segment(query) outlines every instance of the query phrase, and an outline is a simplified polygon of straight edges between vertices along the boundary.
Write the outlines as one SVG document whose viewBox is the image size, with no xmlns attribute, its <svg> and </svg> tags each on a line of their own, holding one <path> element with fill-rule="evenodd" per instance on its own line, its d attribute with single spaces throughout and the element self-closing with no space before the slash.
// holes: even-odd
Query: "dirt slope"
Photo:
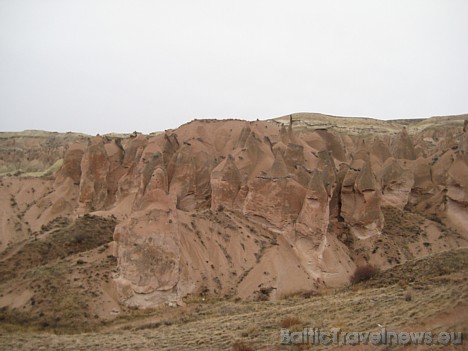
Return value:
<svg viewBox="0 0 468 351">
<path fill-rule="evenodd" d="M 425 257 L 466 246 L 468 235 L 468 126 L 465 115 L 417 120 L 384 121 L 336 117 L 314 114 L 295 114 L 268 121 L 196 120 L 164 133 L 150 135 L 96 136 L 49 134 L 4 135 L 3 163 L 7 169 L 16 169 L 17 159 L 44 160 L 43 168 L 60 161 L 56 170 L 39 174 L 7 174 L 0 177 L 0 306 L 5 321 L 35 329 L 88 330 L 137 308 L 154 308 L 164 305 L 184 307 L 188 300 L 201 298 L 252 301 L 275 301 L 294 294 L 309 294 L 345 287 L 356 268 L 370 263 L 384 270 Z M 20 157 L 8 153 L 12 144 L 23 150 Z"/>
<path fill-rule="evenodd" d="M 3 324 L 0 333 L 0 349 L 36 350 L 45 347 L 49 350 L 130 350 L 135 349 L 152 350 L 279 350 L 368 350 L 369 346 L 362 345 L 354 346 L 280 345 L 280 328 L 285 327 L 291 330 L 301 331 L 305 328 L 319 328 L 323 331 L 328 331 L 332 328 L 340 328 L 342 332 L 357 331 L 379 331 L 382 324 L 388 331 L 430 331 L 435 334 L 442 331 L 468 332 L 468 307 L 466 303 L 467 286 L 466 282 L 468 253 L 465 248 L 443 252 L 397 266 L 375 276 L 369 281 L 341 289 L 324 291 L 316 295 L 296 295 L 272 302 L 238 301 L 197 297 L 187 300 L 187 306 L 178 308 L 165 306 L 143 312 L 135 311 L 121 316 L 110 324 L 103 325 L 100 331 L 76 335 L 59 335 L 17 330 Z M 426 345 L 384 346 L 371 349 L 388 350 L 462 350 L 463 346 Z"/>
</svg>

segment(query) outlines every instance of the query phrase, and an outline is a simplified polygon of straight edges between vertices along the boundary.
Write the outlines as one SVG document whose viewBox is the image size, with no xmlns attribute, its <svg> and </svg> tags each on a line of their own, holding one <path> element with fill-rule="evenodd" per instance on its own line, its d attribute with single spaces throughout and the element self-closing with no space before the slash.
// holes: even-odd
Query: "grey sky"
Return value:
<svg viewBox="0 0 468 351">
<path fill-rule="evenodd" d="M 0 0 L 0 130 L 38 129 L 95 133 L 140 131 L 148 132 L 176 127 L 194 118 L 221 118 L 266 119 L 294 112 L 317 112 L 348 116 L 366 116 L 387 119 L 468 113 L 468 0 L 442 0 L 297 1 L 217 0 L 210 1 L 76 0 Z"/>
</svg>

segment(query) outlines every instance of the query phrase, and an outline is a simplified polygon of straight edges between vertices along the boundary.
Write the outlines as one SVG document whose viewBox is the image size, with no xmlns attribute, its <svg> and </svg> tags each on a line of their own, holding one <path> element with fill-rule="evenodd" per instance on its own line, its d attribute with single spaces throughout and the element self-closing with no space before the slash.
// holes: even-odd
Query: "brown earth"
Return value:
<svg viewBox="0 0 468 351">
<path fill-rule="evenodd" d="M 368 281 L 356 285 L 322 291 L 318 294 L 310 293 L 294 294 L 275 301 L 246 301 L 200 296 L 186 299 L 186 306 L 176 308 L 165 305 L 152 309 L 131 311 L 121 314 L 111 322 L 102 321 L 89 332 L 71 335 L 62 333 L 40 332 L 26 325 L 10 324 L 9 316 L 1 315 L 0 334 L 0 349 L 12 350 L 118 350 L 329 350 L 463 350 L 465 345 L 407 345 L 403 347 L 395 345 L 372 346 L 360 344 L 355 346 L 287 345 L 280 345 L 280 328 L 285 327 L 293 331 L 301 331 L 305 328 L 319 328 L 324 332 L 338 327 L 343 332 L 360 331 L 381 332 L 381 324 L 386 330 L 411 332 L 430 331 L 435 335 L 443 331 L 468 333 L 467 278 L 468 249 L 455 249 L 407 262 L 378 274 Z"/>
<path fill-rule="evenodd" d="M 62 333 L 96 330 L 124 319 L 154 318 L 156 311 L 175 314 L 178 318 L 202 299 L 216 301 L 217 306 L 273 306 L 291 295 L 327 295 L 331 289 L 344 289 L 356 268 L 370 263 L 384 271 L 393 272 L 395 267 L 407 267 L 425 257 L 432 260 L 440 252 L 458 256 L 468 240 L 468 140 L 467 115 L 413 120 L 384 121 L 300 113 L 268 121 L 196 120 L 164 133 L 95 136 L 41 132 L 3 133 L 0 137 L 0 160 L 4 171 L 0 181 L 0 317 L 8 330 L 53 330 Z M 430 284 L 438 287 L 430 299 L 444 293 L 444 285 Z M 363 298 L 376 287 L 365 286 Z M 456 277 L 465 276 L 457 267 Z M 466 288 L 464 278 L 456 281 Z"/>
</svg>

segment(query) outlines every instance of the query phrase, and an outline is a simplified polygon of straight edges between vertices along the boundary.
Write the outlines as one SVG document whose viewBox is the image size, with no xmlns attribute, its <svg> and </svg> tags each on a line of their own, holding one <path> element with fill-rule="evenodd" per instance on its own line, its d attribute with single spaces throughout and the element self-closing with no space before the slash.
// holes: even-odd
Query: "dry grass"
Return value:
<svg viewBox="0 0 468 351">
<path fill-rule="evenodd" d="M 3 334 L 0 327 L 0 349 L 13 349 L 36 350 L 44 347 L 49 350 L 88 350 L 103 349 L 112 350 L 143 349 L 172 350 L 231 350 L 237 340 L 240 346 L 245 345 L 255 350 L 281 350 L 279 344 L 279 331 L 282 325 L 290 325 L 292 329 L 308 327 L 320 327 L 323 331 L 337 326 L 348 331 L 374 331 L 378 329 L 377 323 L 384 324 L 387 328 L 396 329 L 425 324 L 424 330 L 440 331 L 444 329 L 468 332 L 466 297 L 468 287 L 466 282 L 468 249 L 459 249 L 432 256 L 402 265 L 378 274 L 371 280 L 336 291 L 328 291 L 319 296 L 312 296 L 308 299 L 293 298 L 274 301 L 252 301 L 236 302 L 232 300 L 195 301 L 182 308 L 163 307 L 149 311 L 133 311 L 91 333 L 76 335 L 58 335 L 25 331 L 9 331 Z M 450 323 L 430 322 L 439 316 L 450 315 Z M 408 281 L 408 287 L 402 287 L 399 283 L 401 275 Z M 411 290 L 411 300 L 406 302 L 406 294 Z M 460 314 L 457 318 L 453 313 Z"/>
<path fill-rule="evenodd" d="M 89 309 L 100 293 L 99 285 L 109 279 L 110 273 L 116 265 L 115 258 L 110 255 L 92 264 L 79 256 L 90 250 L 104 251 L 112 238 L 116 220 L 86 215 L 72 223 L 59 217 L 43 228 L 47 235 L 28 241 L 14 253 L 1 260 L 0 269 L 0 296 L 13 296 L 27 289 L 32 295 L 23 306 L 16 308 L 0 308 L 0 320 L 4 329 L 20 331 L 45 330 L 60 333 L 91 331 L 102 322 Z"/>
<path fill-rule="evenodd" d="M 113 233 L 116 223 L 115 217 L 108 219 L 90 215 L 84 215 L 76 220 L 74 223 L 70 223 L 67 219 L 60 217 L 53 220 L 47 225 L 42 227 L 42 232 L 50 232 L 45 238 L 33 239 L 29 241 L 12 256 L 2 262 L 0 266 L 0 284 L 5 282 L 14 277 L 31 269 L 35 269 L 43 265 L 53 264 L 59 260 L 75 254 L 85 252 L 110 242 L 113 240 Z"/>
<path fill-rule="evenodd" d="M 281 320 L 280 324 L 281 328 L 286 328 L 288 329 L 292 327 L 292 326 L 299 325 L 303 323 L 297 316 L 289 316 Z"/>
<path fill-rule="evenodd" d="M 232 346 L 232 350 L 235 351 L 255 351 L 255 349 L 250 345 L 242 341 L 235 341 Z"/>
<path fill-rule="evenodd" d="M 293 113 L 293 129 L 299 131 L 305 130 L 324 129 L 335 131 L 340 133 L 345 131 L 348 134 L 357 134 L 361 136 L 367 134 L 382 134 L 386 135 L 400 132 L 403 126 L 407 127 L 409 134 L 414 134 L 424 130 L 448 127 L 462 127 L 467 115 L 462 115 L 438 117 L 426 118 L 425 119 L 397 120 L 384 121 L 372 118 L 350 117 L 343 117 L 328 115 L 317 113 Z M 272 120 L 279 124 L 283 123 L 289 125 L 289 114 Z"/>
</svg>

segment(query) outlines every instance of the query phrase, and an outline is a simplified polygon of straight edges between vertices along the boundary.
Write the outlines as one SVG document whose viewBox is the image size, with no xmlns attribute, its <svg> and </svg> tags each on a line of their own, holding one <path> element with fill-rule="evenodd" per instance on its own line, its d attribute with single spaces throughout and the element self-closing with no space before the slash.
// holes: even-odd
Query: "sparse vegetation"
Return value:
<svg viewBox="0 0 468 351">
<path fill-rule="evenodd" d="M 396 155 L 393 135 L 378 144 L 375 131 L 388 132 L 381 124 L 363 120 L 364 138 L 361 145 L 357 137 L 346 140 L 324 130 L 336 128 L 317 118 L 295 119 L 294 130 L 320 129 L 313 138 L 292 137 L 282 132 L 274 138 L 267 137 L 260 153 L 255 150 L 262 141 L 262 123 L 275 127 L 273 123 L 261 122 L 239 131 L 217 129 L 215 141 L 209 127 L 204 140 L 192 137 L 187 129 L 184 133 L 164 132 L 165 141 L 142 136 L 112 146 L 108 137 L 101 139 L 106 144 L 101 156 L 93 157 L 90 147 L 103 147 L 84 139 L 72 158 L 61 141 L 53 138 L 46 146 L 51 150 L 46 159 L 33 149 L 26 156 L 21 145 L 5 151 L 24 154 L 17 157 L 4 152 L 0 161 L 16 160 L 8 177 L 0 179 L 4 207 L 3 228 L 6 233 L 0 255 L 0 306 L 8 305 L 0 310 L 0 349 L 63 350 L 125 349 L 194 350 L 279 350 L 278 335 L 281 327 L 300 332 L 306 327 L 318 327 L 323 330 L 338 327 L 344 330 L 372 331 L 380 322 L 391 330 L 401 330 L 418 325 L 433 331 L 444 324 L 433 322 L 440 316 L 450 321 L 450 327 L 466 332 L 468 323 L 466 310 L 468 249 L 453 249 L 466 246 L 466 238 L 447 225 L 454 218 L 449 211 L 462 209 L 449 198 L 463 176 L 461 167 L 454 167 L 453 180 L 444 176 L 444 168 L 458 160 L 461 151 L 452 153 L 449 146 L 461 141 L 448 136 L 455 130 L 441 132 L 438 147 L 446 148 L 451 154 L 441 155 L 432 170 L 427 168 L 435 151 L 420 148 L 424 138 L 431 142 L 430 131 L 414 139 L 418 161 L 412 162 Z M 372 189 L 358 179 L 366 147 L 377 150 L 382 145 L 389 163 L 388 151 L 400 165 L 415 175 L 408 203 L 402 210 L 391 205 L 408 201 L 397 173 L 384 179 L 386 165 L 377 165 L 378 154 L 373 154 L 371 167 L 376 181 Z M 241 160 L 233 185 L 228 174 L 215 183 L 219 163 L 227 157 L 227 151 Z M 328 206 L 309 179 L 317 166 L 323 177 L 323 184 L 329 197 L 329 213 L 313 210 L 304 204 Z M 288 176 L 279 178 L 270 176 L 268 146 L 277 160 L 282 153 Z M 116 219 L 89 215 L 75 218 L 84 208 L 100 210 L 94 214 L 116 213 L 123 222 L 112 243 Z M 59 178 L 26 179 L 18 177 L 50 176 L 62 165 L 61 156 L 67 160 Z M 148 183 L 157 166 L 165 169 L 164 182 Z M 350 219 L 353 202 L 356 214 L 367 213 L 370 217 Z M 355 194 L 340 191 L 340 187 L 348 181 Z M 314 348 L 304 344 L 284 347 L 291 350 Z M 361 262 L 347 285 L 353 262 Z M 327 151 L 314 152 L 318 145 L 325 145 Z M 162 185 L 167 194 L 152 192 Z M 255 159 L 258 164 L 250 170 L 247 164 Z M 269 197 L 282 196 L 281 202 L 270 201 Z M 160 304 L 148 310 L 136 306 Z M 73 182 L 59 182 L 63 176 L 72 178 Z M 305 218 L 316 221 L 319 226 L 309 225 Z M 234 188 L 238 193 L 233 202 L 230 194 Z M 366 224 L 373 219 L 377 219 L 377 227 Z M 329 220 L 326 237 L 322 224 Z M 185 173 L 185 161 L 192 166 Z M 275 192 L 283 184 L 287 190 Z M 48 219 L 62 215 L 43 225 Z"/>
<path fill-rule="evenodd" d="M 286 328 L 288 329 L 292 327 L 292 326 L 299 325 L 303 323 L 297 316 L 289 316 L 280 321 L 280 327 L 282 328 Z"/>
<path fill-rule="evenodd" d="M 255 349 L 250 345 L 242 341 L 235 341 L 232 346 L 232 350 L 235 351 L 255 351 Z"/>
<path fill-rule="evenodd" d="M 115 267 L 115 259 L 111 257 L 93 264 L 90 268 L 87 260 L 80 258 L 71 260 L 67 258 L 93 249 L 103 247 L 112 240 L 113 231 L 116 223 L 114 218 L 107 219 L 88 215 L 78 218 L 74 223 L 62 218 L 58 218 L 43 227 L 43 231 L 50 231 L 48 235 L 41 239 L 36 238 L 27 242 L 13 254 L 1 262 L 0 269 L 0 291 L 2 295 L 13 293 L 13 290 L 5 290 L 10 286 L 27 286 L 31 296 L 29 302 L 30 310 L 11 308 L 4 308 L 0 310 L 0 320 L 10 328 L 22 330 L 51 330 L 57 332 L 73 332 L 90 331 L 99 323 L 98 319 L 92 317 L 89 307 L 93 299 L 100 294 L 99 287 L 95 280 L 100 279 L 108 280 L 108 271 Z M 80 275 L 82 279 L 70 280 L 73 274 Z M 102 279 L 99 273 L 100 267 L 104 268 Z"/>
<path fill-rule="evenodd" d="M 353 284 L 356 284 L 370 279 L 375 276 L 378 272 L 379 271 L 377 267 L 373 265 L 369 264 L 364 264 L 366 265 L 358 266 L 353 274 L 350 278 L 350 282 Z"/>
<path fill-rule="evenodd" d="M 316 296 L 320 295 L 320 294 L 318 290 L 311 289 L 309 290 L 304 290 L 298 291 L 291 293 L 285 294 L 281 296 L 281 299 L 299 298 L 308 299 L 314 296 Z"/>
<path fill-rule="evenodd" d="M 73 316 L 75 324 L 82 320 L 94 326 L 93 331 L 80 335 L 55 335 L 56 344 L 50 344 L 50 334 L 43 334 L 31 329 L 31 314 L 17 311 L 0 311 L 0 349 L 21 349 L 26 337 L 28 341 L 27 349 L 74 350 L 102 348 L 103 343 L 108 349 L 154 349 L 156 341 L 158 350 L 204 349 L 219 350 L 233 349 L 235 343 L 256 349 L 265 349 L 266 345 L 275 345 L 278 341 L 279 328 L 283 325 L 299 331 L 304 327 L 320 326 L 324 330 L 339 326 L 348 330 L 375 330 L 376 324 L 386 320 L 389 327 L 398 329 L 410 324 L 425 322 L 428 329 L 433 327 L 430 321 L 438 315 L 462 308 L 460 304 L 467 292 L 466 282 L 468 249 L 459 249 L 445 252 L 410 262 L 379 273 L 356 290 L 347 288 L 304 299 L 295 298 L 275 301 L 240 301 L 220 299 L 207 302 L 200 297 L 192 301 L 186 300 L 188 306 L 175 309 L 167 306 L 152 310 L 129 310 L 112 321 L 100 322 L 92 317 Z M 453 320 L 453 328 L 467 333 L 466 318 L 459 312 Z M 406 297 L 399 282 L 403 279 L 407 280 L 411 290 L 411 303 L 398 304 Z M 39 327 L 48 331 L 65 332 L 64 326 L 57 328 L 53 319 L 51 325 Z M 76 306 L 73 300 L 64 299 L 62 306 Z M 60 278 L 60 271 L 67 272 L 68 267 L 52 268 Z M 51 274 L 40 269 L 41 280 Z M 37 298 L 35 304 L 45 304 Z"/>
</svg>

